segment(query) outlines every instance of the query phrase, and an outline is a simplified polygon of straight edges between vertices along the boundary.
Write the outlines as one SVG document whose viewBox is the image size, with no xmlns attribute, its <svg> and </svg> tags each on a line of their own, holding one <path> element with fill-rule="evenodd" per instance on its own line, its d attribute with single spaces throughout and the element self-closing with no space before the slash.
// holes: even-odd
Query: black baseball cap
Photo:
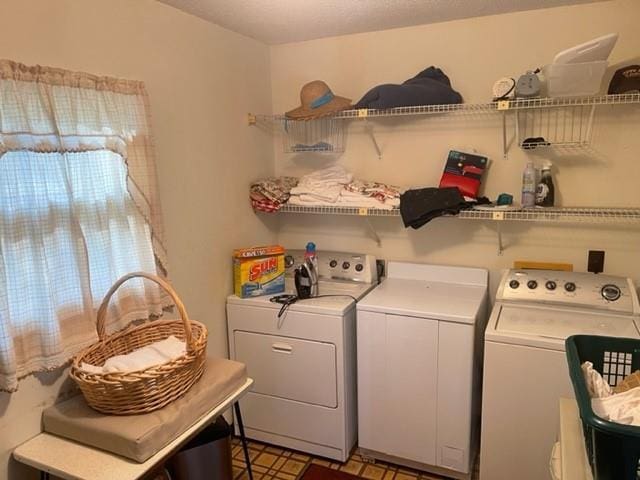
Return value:
<svg viewBox="0 0 640 480">
<path fill-rule="evenodd" d="M 615 73 L 609 85 L 608 94 L 617 94 L 640 93 L 640 65 L 631 65 L 618 69 Z"/>
</svg>

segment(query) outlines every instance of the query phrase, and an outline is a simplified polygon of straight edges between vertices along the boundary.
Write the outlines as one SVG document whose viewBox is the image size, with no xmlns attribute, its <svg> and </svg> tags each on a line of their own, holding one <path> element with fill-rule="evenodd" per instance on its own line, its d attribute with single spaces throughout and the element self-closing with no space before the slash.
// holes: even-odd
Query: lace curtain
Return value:
<svg viewBox="0 0 640 480">
<path fill-rule="evenodd" d="M 96 340 L 95 312 L 108 288 L 123 274 L 138 270 L 166 275 L 166 265 L 148 113 L 148 101 L 143 83 L 108 78 L 38 66 L 31 67 L 0 59 L 0 390 L 15 391 L 21 378 L 33 372 L 53 369 L 65 364 L 73 354 Z M 133 320 L 161 314 L 168 301 L 155 284 L 138 279 L 127 282 L 117 293 L 109 310 L 109 330 L 121 329 Z"/>
</svg>

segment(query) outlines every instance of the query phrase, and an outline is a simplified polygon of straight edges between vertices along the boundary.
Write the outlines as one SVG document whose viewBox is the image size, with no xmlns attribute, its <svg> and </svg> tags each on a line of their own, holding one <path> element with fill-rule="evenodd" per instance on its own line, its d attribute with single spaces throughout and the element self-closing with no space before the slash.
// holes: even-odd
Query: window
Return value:
<svg viewBox="0 0 640 480">
<path fill-rule="evenodd" d="M 78 351 L 96 340 L 95 312 L 107 290 L 121 276 L 133 270 L 164 274 L 164 251 L 162 247 L 160 215 L 156 194 L 152 146 L 149 139 L 146 95 L 142 84 L 40 67 L 31 67 L 0 60 L 0 390 L 16 391 L 18 379 L 36 371 L 55 368 L 66 363 Z M 136 279 L 126 283 L 115 295 L 109 315 L 111 330 L 120 329 L 133 320 L 161 314 L 167 300 L 155 284 Z"/>
</svg>

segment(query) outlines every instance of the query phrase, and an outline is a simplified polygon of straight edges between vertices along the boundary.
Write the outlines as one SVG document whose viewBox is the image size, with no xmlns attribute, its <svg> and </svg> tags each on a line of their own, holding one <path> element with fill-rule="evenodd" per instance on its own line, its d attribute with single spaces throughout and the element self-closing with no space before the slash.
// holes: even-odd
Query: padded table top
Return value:
<svg viewBox="0 0 640 480">
<path fill-rule="evenodd" d="M 199 381 L 180 398 L 163 408 L 146 414 L 121 416 L 107 415 L 91 409 L 81 395 L 55 405 L 43 411 L 43 428 L 46 432 L 123 456 L 139 462 L 145 461 L 182 433 L 186 429 L 246 382 L 247 378 L 246 368 L 244 364 L 227 359 L 210 357 L 206 359 L 204 371 Z"/>
</svg>

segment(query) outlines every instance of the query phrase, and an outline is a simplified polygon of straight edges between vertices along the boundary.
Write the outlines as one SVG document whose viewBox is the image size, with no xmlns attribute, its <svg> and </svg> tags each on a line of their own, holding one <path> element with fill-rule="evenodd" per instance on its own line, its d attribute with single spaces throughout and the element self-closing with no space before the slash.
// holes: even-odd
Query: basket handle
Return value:
<svg viewBox="0 0 640 480">
<path fill-rule="evenodd" d="M 144 272 L 133 272 L 125 275 L 116 281 L 106 294 L 97 312 L 97 331 L 100 342 L 105 339 L 105 319 L 108 305 L 111 298 L 117 289 L 128 280 L 137 277 L 143 277 L 156 283 L 164 290 L 168 293 L 174 302 L 177 308 L 184 325 L 186 343 L 188 351 L 193 351 L 195 347 L 191 327 L 191 323 L 184 305 L 171 285 L 166 281 L 155 275 Z"/>
</svg>

